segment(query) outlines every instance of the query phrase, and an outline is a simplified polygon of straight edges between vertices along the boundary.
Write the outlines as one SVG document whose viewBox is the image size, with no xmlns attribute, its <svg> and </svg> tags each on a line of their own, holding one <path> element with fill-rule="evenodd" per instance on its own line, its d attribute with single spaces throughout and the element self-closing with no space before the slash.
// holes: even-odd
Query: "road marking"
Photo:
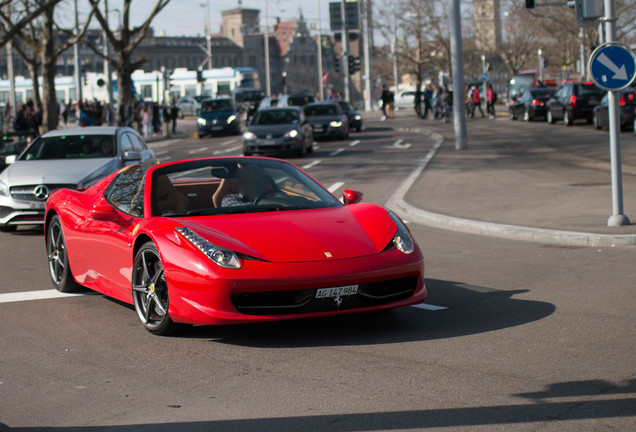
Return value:
<svg viewBox="0 0 636 432">
<path fill-rule="evenodd" d="M 339 148 L 341 149 L 338 149 L 329 154 L 329 156 L 335 156 L 341 153 L 346 149 L 343 148 Z"/>
<path fill-rule="evenodd" d="M 223 143 L 220 144 L 220 146 L 226 146 L 234 143 L 237 141 L 234 139 L 230 140 L 228 140 L 223 142 Z"/>
<path fill-rule="evenodd" d="M 341 187 L 346 183 L 343 182 L 337 182 L 333 184 L 327 189 L 333 194 L 334 193 Z"/>
<path fill-rule="evenodd" d="M 238 145 L 240 146 L 236 146 L 221 150 L 217 150 L 212 153 L 215 155 L 217 155 L 231 152 L 239 149 L 242 148 L 242 145 Z"/>
<path fill-rule="evenodd" d="M 360 140 L 354 140 L 356 141 L 352 141 L 349 145 L 349 146 L 353 147 L 359 144 L 360 142 Z"/>
<path fill-rule="evenodd" d="M 156 153 L 156 156 L 161 156 L 171 153 L 171 151 L 164 151 Z"/>
<path fill-rule="evenodd" d="M 317 165 L 323 161 L 321 160 L 316 160 L 303 166 L 301 168 L 305 170 L 309 169 Z"/>
<path fill-rule="evenodd" d="M 383 148 L 396 149 L 406 149 L 410 148 L 412 144 L 408 143 L 404 144 L 400 144 L 405 140 L 401 139 L 396 140 L 391 146 L 382 146 Z"/>
<path fill-rule="evenodd" d="M 153 149 L 165 147 L 178 142 L 182 141 L 182 139 L 172 139 L 170 140 L 165 140 L 152 142 L 148 142 L 146 143 L 149 148 Z"/>
<path fill-rule="evenodd" d="M 447 307 L 439 306 L 430 304 L 420 303 L 422 304 L 413 305 L 410 307 L 421 309 L 432 311 L 436 311 L 448 309 Z"/>
<path fill-rule="evenodd" d="M 24 292 L 6 293 L 0 295 L 0 303 L 6 303 L 26 301 L 59 298 L 76 297 L 85 295 L 85 293 L 75 294 L 77 293 L 63 293 L 53 289 L 44 290 Z"/>
<path fill-rule="evenodd" d="M 187 153 L 192 154 L 199 153 L 205 151 L 209 149 L 208 147 L 202 147 L 197 149 L 191 150 Z"/>
</svg>

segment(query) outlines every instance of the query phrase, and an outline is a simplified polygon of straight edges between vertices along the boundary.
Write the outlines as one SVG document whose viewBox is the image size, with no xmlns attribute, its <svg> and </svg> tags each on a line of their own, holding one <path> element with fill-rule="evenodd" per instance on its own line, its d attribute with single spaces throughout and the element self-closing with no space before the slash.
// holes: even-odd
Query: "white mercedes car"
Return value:
<svg viewBox="0 0 636 432">
<path fill-rule="evenodd" d="M 47 199 L 54 190 L 62 188 L 75 189 L 83 189 L 127 165 L 140 164 L 145 170 L 157 163 L 155 153 L 147 147 L 142 137 L 133 129 L 126 127 L 87 127 L 52 131 L 35 140 L 15 161 L 7 160 L 8 166 L 0 175 L 0 231 L 14 231 L 18 225 L 38 225 L 43 223 L 44 211 Z"/>
</svg>

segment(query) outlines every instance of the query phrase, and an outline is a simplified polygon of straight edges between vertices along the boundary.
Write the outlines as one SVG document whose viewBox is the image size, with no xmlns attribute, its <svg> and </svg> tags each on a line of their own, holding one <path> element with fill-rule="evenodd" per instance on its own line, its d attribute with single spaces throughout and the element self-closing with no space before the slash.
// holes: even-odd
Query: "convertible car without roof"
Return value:
<svg viewBox="0 0 636 432">
<path fill-rule="evenodd" d="M 396 215 L 380 206 L 360 202 L 362 193 L 350 190 L 344 191 L 343 204 L 306 173 L 286 161 L 266 158 L 228 157 L 173 162 L 155 166 L 146 171 L 137 165 L 126 167 L 83 191 L 59 189 L 47 201 L 45 220 L 45 240 L 50 276 L 55 287 L 62 292 L 74 291 L 83 286 L 134 305 L 140 320 L 148 331 L 155 334 L 168 334 L 185 324 L 213 325 L 303 318 L 387 309 L 420 303 L 426 299 L 423 257 L 408 229 Z"/>
</svg>

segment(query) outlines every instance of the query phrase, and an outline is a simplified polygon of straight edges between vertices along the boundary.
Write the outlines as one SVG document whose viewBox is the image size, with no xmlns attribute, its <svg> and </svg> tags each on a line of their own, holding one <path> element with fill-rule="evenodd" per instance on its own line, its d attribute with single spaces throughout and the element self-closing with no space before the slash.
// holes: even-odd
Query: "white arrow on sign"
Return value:
<svg viewBox="0 0 636 432">
<path fill-rule="evenodd" d="M 614 73 L 613 79 L 618 80 L 627 80 L 628 78 L 626 70 L 625 65 L 623 65 L 619 68 L 614 62 L 603 53 L 598 56 L 597 60 L 609 69 Z"/>
</svg>

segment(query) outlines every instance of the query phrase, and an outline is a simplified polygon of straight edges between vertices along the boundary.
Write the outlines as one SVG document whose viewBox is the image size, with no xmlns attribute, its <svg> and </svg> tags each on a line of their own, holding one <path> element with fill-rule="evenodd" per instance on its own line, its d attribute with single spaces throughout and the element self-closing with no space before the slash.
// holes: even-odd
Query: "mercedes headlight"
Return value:
<svg viewBox="0 0 636 432">
<path fill-rule="evenodd" d="M 335 128 L 343 126 L 342 125 L 342 121 L 331 121 L 330 124 L 331 127 L 335 127 Z"/>
<path fill-rule="evenodd" d="M 202 126 L 205 126 L 207 124 L 207 120 L 203 118 L 198 118 L 197 121 L 198 124 Z"/>
<path fill-rule="evenodd" d="M 295 129 L 293 129 L 284 134 L 286 138 L 294 138 L 298 135 L 298 131 Z"/>
<path fill-rule="evenodd" d="M 354 118 L 356 120 L 361 120 L 362 116 L 361 118 L 361 115 L 355 115 Z"/>
<path fill-rule="evenodd" d="M 229 124 L 233 122 L 236 118 L 236 115 L 230 115 L 227 119 L 227 124 Z"/>
<path fill-rule="evenodd" d="M 4 182 L 0 181 L 0 196 L 9 196 L 9 192 L 8 187 Z"/>
<path fill-rule="evenodd" d="M 176 231 L 218 265 L 225 268 L 234 269 L 240 269 L 242 265 L 234 251 L 217 246 L 206 240 L 187 227 L 176 227 Z"/>
<path fill-rule="evenodd" d="M 391 243 L 396 246 L 399 250 L 405 254 L 411 254 L 415 249 L 415 244 L 407 228 L 399 217 L 392 212 L 388 212 L 388 214 L 392 219 L 395 223 L 397 227 L 397 231 L 392 240 Z"/>
<path fill-rule="evenodd" d="M 247 131 L 243 134 L 243 138 L 247 140 L 251 140 L 255 138 L 256 136 L 253 132 Z"/>
</svg>

